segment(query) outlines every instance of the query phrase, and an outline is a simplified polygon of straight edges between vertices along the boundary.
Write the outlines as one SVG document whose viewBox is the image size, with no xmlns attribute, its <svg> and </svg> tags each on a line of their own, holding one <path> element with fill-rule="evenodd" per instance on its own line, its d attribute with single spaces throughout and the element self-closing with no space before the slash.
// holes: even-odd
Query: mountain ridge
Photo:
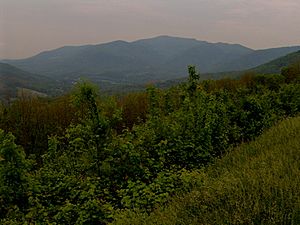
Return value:
<svg viewBox="0 0 300 225">
<path fill-rule="evenodd" d="M 52 50 L 40 53 L 34 56 L 25 59 L 11 60 L 6 60 L 4 61 L 25 70 L 50 76 L 59 76 L 74 72 L 78 73 L 82 73 L 86 72 L 91 74 L 107 72 L 107 70 L 112 71 L 118 71 L 131 70 L 135 67 L 140 70 L 145 68 L 150 69 L 156 68 L 161 71 L 170 69 L 168 68 L 159 68 L 163 65 L 166 64 L 182 52 L 187 51 L 192 51 L 193 48 L 200 47 L 213 48 L 215 45 L 222 50 L 221 48 L 225 48 L 231 46 L 230 44 L 224 45 L 223 43 L 215 44 L 209 43 L 205 41 L 199 41 L 195 39 L 163 36 L 138 40 L 132 42 L 120 41 L 121 40 L 101 44 L 77 46 L 66 46 Z M 78 65 L 78 68 L 74 71 L 70 68 L 74 63 Z M 232 45 L 235 49 L 237 45 Z M 243 47 L 238 46 L 238 50 Z M 62 65 L 61 60 L 65 60 Z M 253 51 L 247 48 L 247 51 Z"/>
<path fill-rule="evenodd" d="M 34 56 L 28 58 L 15 60 L 5 60 L 3 61 L 31 73 L 40 74 L 50 78 L 70 83 L 76 82 L 80 77 L 84 77 L 96 83 L 106 82 L 117 83 L 140 84 L 155 81 L 161 81 L 179 78 L 185 76 L 187 65 L 193 64 L 199 69 L 201 73 L 212 73 L 244 70 L 252 68 L 268 62 L 274 59 L 295 51 L 300 50 L 300 46 L 285 47 L 259 50 L 254 50 L 239 44 L 217 43 L 211 43 L 191 38 L 183 38 L 164 35 L 161 36 L 137 40 L 130 42 L 119 40 L 106 43 L 92 45 L 72 46 L 64 46 L 53 50 L 42 52 Z"/>
</svg>

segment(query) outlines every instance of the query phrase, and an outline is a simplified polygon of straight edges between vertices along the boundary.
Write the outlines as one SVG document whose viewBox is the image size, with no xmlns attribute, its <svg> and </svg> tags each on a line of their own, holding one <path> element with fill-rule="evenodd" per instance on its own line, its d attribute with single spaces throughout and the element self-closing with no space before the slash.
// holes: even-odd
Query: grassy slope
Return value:
<svg viewBox="0 0 300 225">
<path fill-rule="evenodd" d="M 275 126 L 251 143 L 242 145 L 232 151 L 226 156 L 209 167 L 204 171 L 197 172 L 195 185 L 192 191 L 185 195 L 176 197 L 165 207 L 159 208 L 149 216 L 145 214 L 130 211 L 119 214 L 115 224 L 210 224 L 300 224 L 300 117 L 286 120 Z"/>
</svg>

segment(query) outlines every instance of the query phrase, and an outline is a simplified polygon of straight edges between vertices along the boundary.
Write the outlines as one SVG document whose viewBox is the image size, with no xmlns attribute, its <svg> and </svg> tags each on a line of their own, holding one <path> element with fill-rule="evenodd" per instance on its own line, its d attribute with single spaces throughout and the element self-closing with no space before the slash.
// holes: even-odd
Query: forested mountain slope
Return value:
<svg viewBox="0 0 300 225">
<path fill-rule="evenodd" d="M 269 49 L 257 50 L 249 54 L 247 54 L 229 63 L 225 63 L 225 64 L 219 66 L 218 69 L 220 71 L 237 71 L 250 69 L 269 62 L 275 59 L 300 50 L 299 46 L 295 46 L 293 47 L 289 47 L 273 48 Z"/>
<path fill-rule="evenodd" d="M 49 78 L 27 72 L 5 63 L 0 63 L 0 98 L 5 96 L 10 97 L 16 97 L 18 90 L 23 89 L 27 89 L 27 91 L 33 91 L 32 93 L 38 94 L 39 91 L 41 95 L 42 94 L 53 93 L 54 89 L 59 89 L 56 82 Z"/>
<path fill-rule="evenodd" d="M 292 64 L 296 65 L 297 63 L 300 67 L 300 51 L 296 51 L 298 52 L 294 52 L 282 57 L 278 58 L 267 63 L 259 66 L 252 69 L 251 70 L 256 72 L 259 73 L 271 74 L 272 73 L 280 73 L 282 69 Z"/>
<path fill-rule="evenodd" d="M 107 82 L 113 84 L 138 84 L 165 80 L 177 78 L 185 76 L 187 65 L 195 65 L 203 73 L 211 73 L 225 71 L 242 70 L 257 66 L 279 57 L 295 51 L 300 50 L 300 46 L 283 48 L 260 50 L 253 50 L 237 44 L 215 43 L 210 43 L 193 39 L 163 36 L 153 38 L 140 40 L 132 42 L 118 41 L 103 44 L 79 46 L 68 46 L 53 50 L 44 52 L 30 58 L 17 60 L 6 60 L 5 62 L 9 63 L 30 72 L 45 75 L 49 77 L 70 82 L 74 82 L 80 77 L 86 77 L 94 82 L 101 83 Z"/>
</svg>

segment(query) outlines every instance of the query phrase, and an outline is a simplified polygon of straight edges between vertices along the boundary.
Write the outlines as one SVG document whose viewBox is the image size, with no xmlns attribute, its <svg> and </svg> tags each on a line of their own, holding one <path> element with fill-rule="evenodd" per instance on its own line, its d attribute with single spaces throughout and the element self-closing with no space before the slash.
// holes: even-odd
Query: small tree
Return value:
<svg viewBox="0 0 300 225">
<path fill-rule="evenodd" d="M 193 96 L 197 88 L 197 85 L 200 78 L 200 74 L 198 73 L 197 72 L 195 66 L 189 65 L 188 68 L 189 77 L 188 84 L 188 90 L 190 95 Z"/>
<path fill-rule="evenodd" d="M 295 82 L 293 81 L 298 81 L 299 83 L 300 77 L 300 62 L 297 62 L 292 64 L 287 67 L 286 67 L 281 70 L 281 74 L 285 77 L 285 81 L 288 83 Z"/>
<path fill-rule="evenodd" d="M 94 136 L 94 140 L 96 144 L 96 164 L 98 173 L 100 173 L 100 163 L 103 158 L 103 148 L 108 134 L 109 128 L 109 124 L 107 120 L 100 113 L 97 106 L 96 100 L 98 96 L 98 92 L 96 87 L 90 83 L 83 81 L 84 82 L 79 82 L 75 88 L 74 97 L 73 99 L 76 106 L 79 106 L 83 111 L 85 115 L 83 115 L 86 123 L 91 126 Z"/>
<path fill-rule="evenodd" d="M 25 154 L 22 148 L 18 146 L 14 143 L 15 137 L 11 134 L 5 134 L 3 130 L 0 130 L 0 213 L 1 217 L 6 215 L 11 210 L 16 207 L 22 210 L 26 206 L 27 202 L 27 198 L 28 180 L 27 173 L 29 166 L 29 162 L 25 158 Z"/>
</svg>

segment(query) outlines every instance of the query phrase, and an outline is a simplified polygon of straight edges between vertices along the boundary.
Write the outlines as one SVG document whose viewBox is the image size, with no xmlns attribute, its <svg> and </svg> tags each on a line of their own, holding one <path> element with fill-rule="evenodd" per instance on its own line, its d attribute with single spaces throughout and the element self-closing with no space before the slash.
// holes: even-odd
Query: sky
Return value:
<svg viewBox="0 0 300 225">
<path fill-rule="evenodd" d="M 300 0 L 0 0 L 0 59 L 9 58 L 23 58 L 31 56 L 43 51 L 52 49 L 67 45 L 99 44 L 116 40 L 124 40 L 128 41 L 164 35 L 194 38 L 211 42 L 218 42 L 237 43 L 255 49 L 295 45 L 300 45 Z"/>
</svg>

